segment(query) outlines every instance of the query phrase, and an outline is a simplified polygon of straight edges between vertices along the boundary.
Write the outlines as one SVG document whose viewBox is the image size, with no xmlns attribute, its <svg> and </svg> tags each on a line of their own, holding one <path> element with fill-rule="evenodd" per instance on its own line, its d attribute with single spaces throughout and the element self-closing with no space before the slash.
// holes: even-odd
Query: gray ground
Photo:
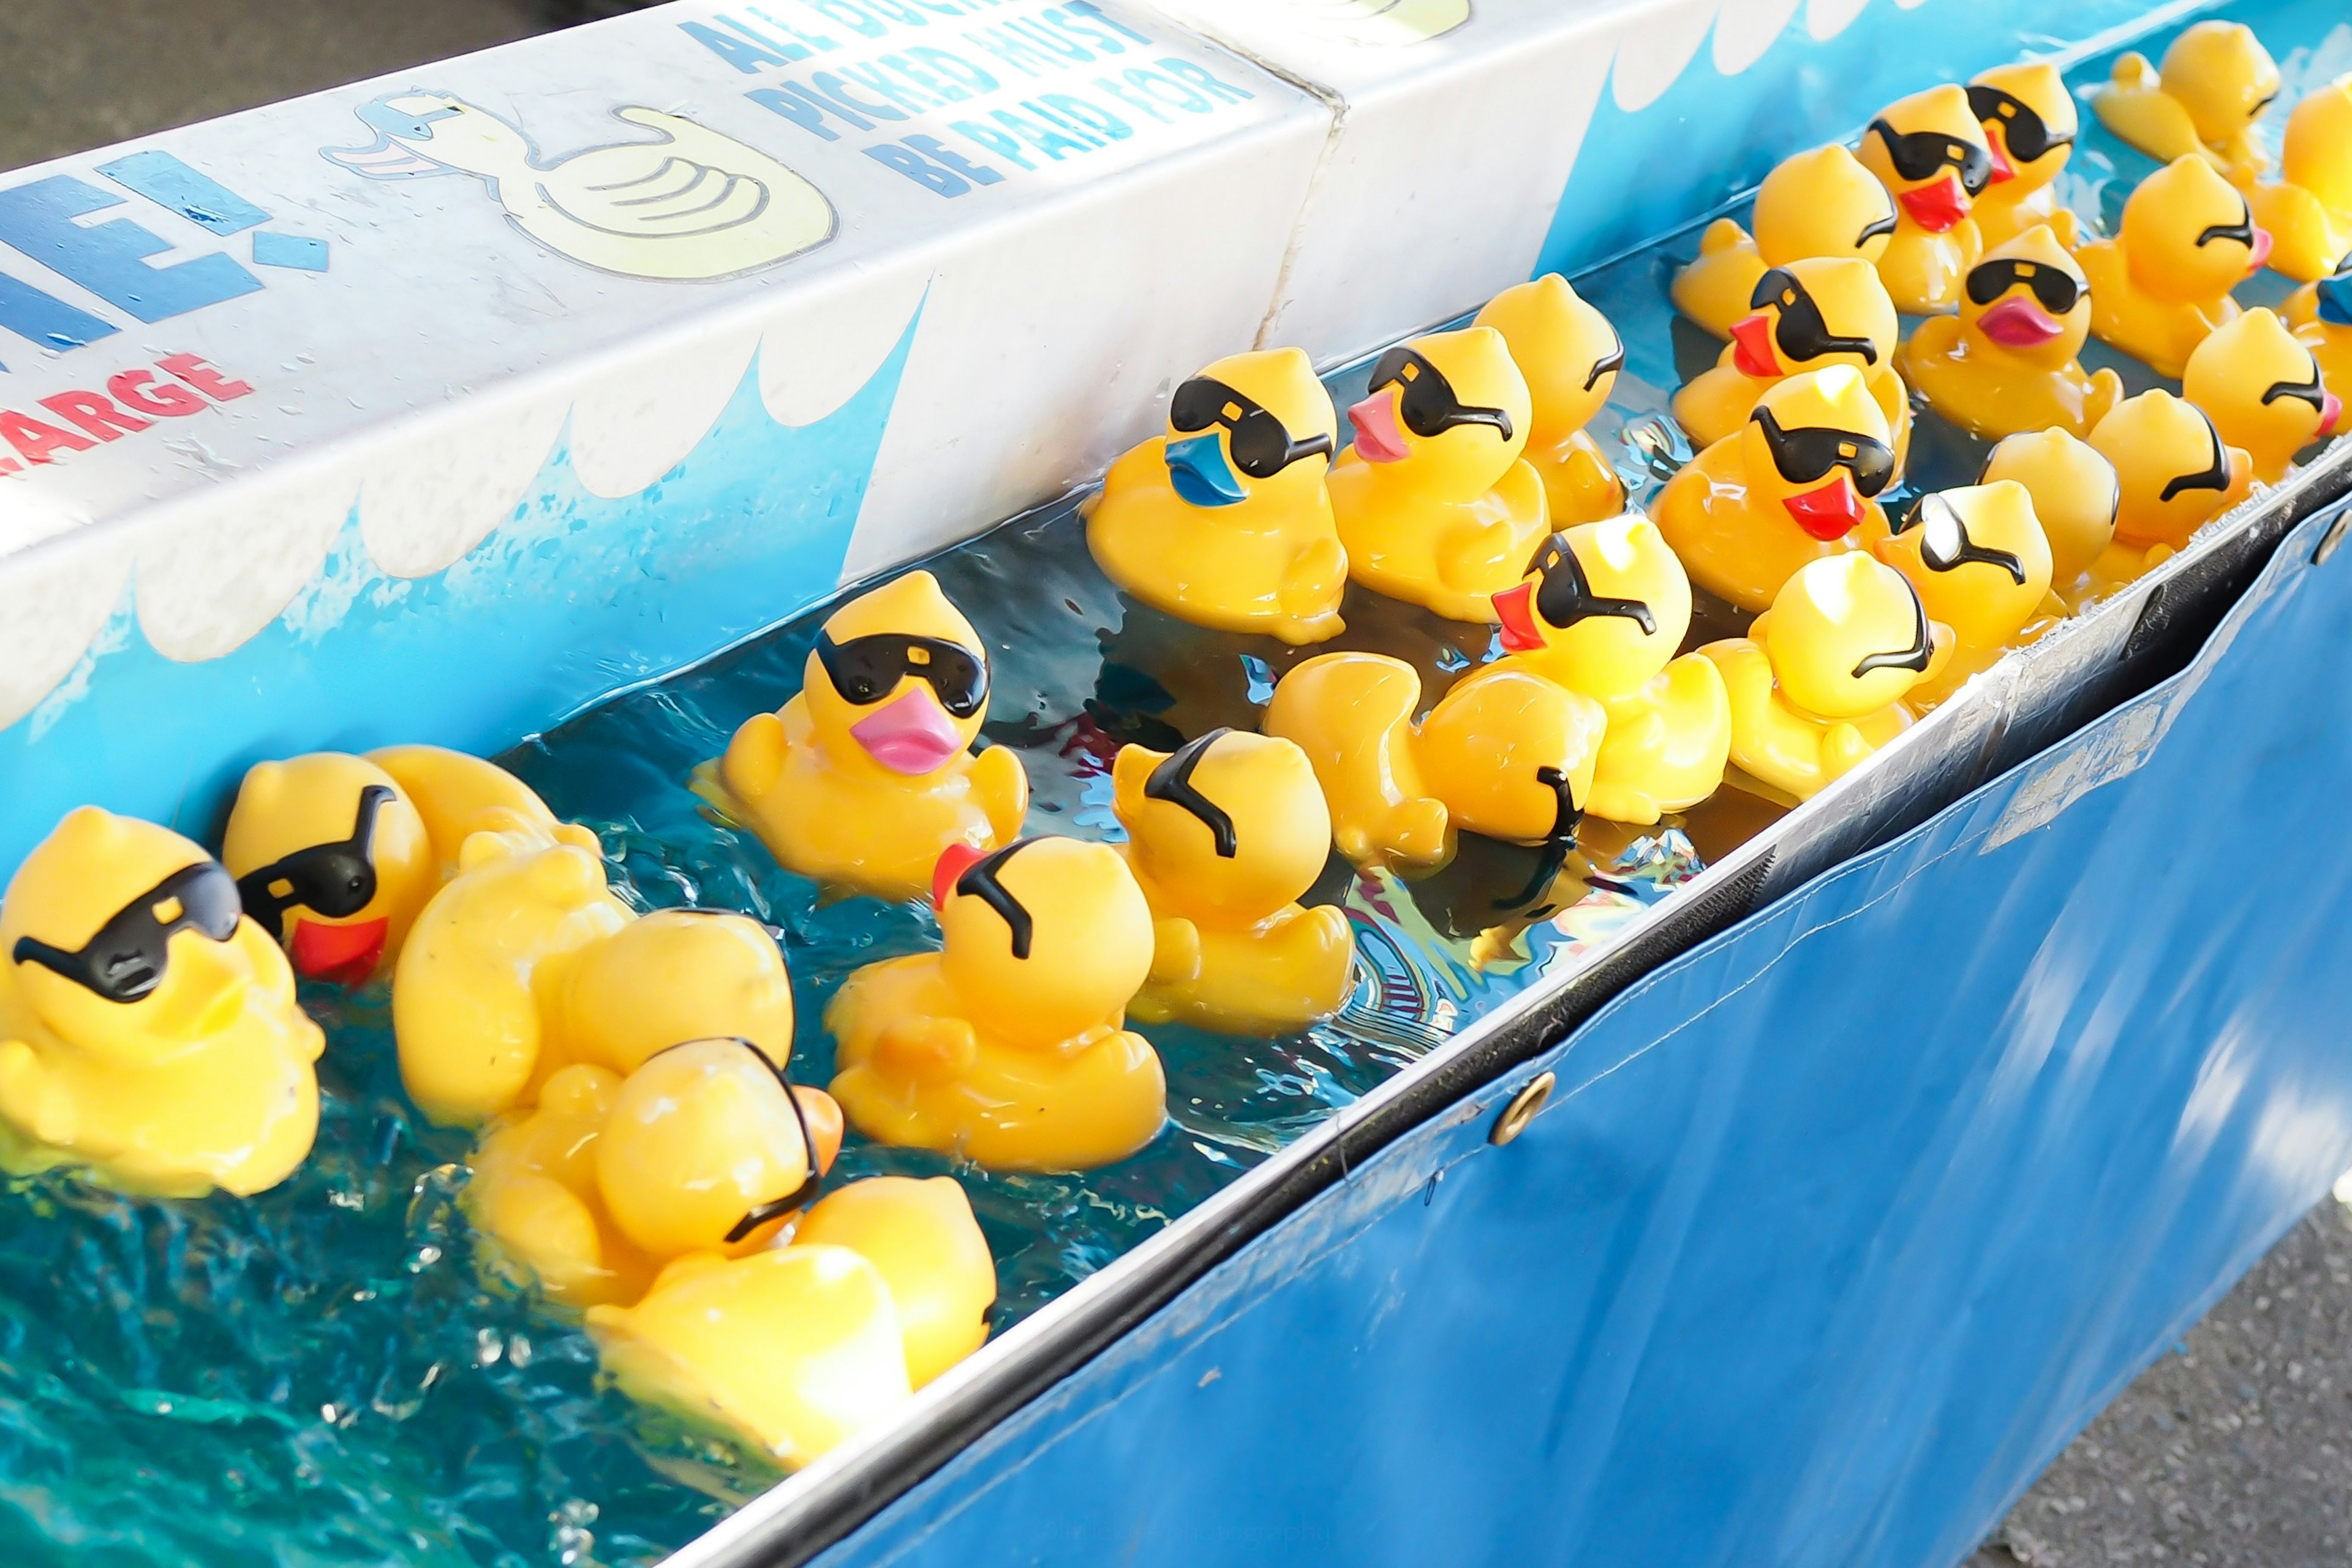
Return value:
<svg viewBox="0 0 2352 1568">
<path fill-rule="evenodd" d="M 2342 1568 L 2352 1563 L 2352 1216 L 2328 1201 L 2282 1243 L 2188 1339 L 2186 1351 L 2154 1366 L 2061 1458 L 1967 1568 L 2101 1568 L 2110 1564 L 2181 1563 L 2216 1568 Z M 503 42 L 539 30 L 543 12 L 526 0 L 0 0 L 0 170 Z"/>
</svg>

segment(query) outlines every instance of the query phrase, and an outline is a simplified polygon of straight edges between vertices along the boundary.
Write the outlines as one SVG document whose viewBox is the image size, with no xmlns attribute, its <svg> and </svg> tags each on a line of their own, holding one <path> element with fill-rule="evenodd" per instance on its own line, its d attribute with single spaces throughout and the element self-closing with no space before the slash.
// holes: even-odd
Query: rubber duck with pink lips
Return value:
<svg viewBox="0 0 2352 1568">
<path fill-rule="evenodd" d="M 2024 431 L 2056 427 L 2081 437 L 2123 397 L 2123 384 L 2112 369 L 2086 373 L 2076 357 L 2090 332 L 2093 302 L 2081 270 L 2048 226 L 2038 226 L 1990 251 L 1968 273 L 1958 316 L 1932 318 L 1922 323 L 1904 348 L 1897 363 L 1905 377 L 1943 417 L 1981 437 L 1996 438 Z"/>
</svg>

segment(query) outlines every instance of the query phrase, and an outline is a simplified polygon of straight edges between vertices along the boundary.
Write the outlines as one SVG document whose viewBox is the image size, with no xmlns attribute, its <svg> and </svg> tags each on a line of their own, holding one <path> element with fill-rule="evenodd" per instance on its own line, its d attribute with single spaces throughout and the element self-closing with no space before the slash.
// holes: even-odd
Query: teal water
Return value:
<svg viewBox="0 0 2352 1568">
<path fill-rule="evenodd" d="M 28 1563 L 623 1564 L 660 1559 L 774 1478 L 599 1386 L 586 1336 L 524 1289 L 489 1281 L 455 1206 L 470 1139 L 426 1126 L 400 1092 L 383 987 L 352 995 L 310 987 L 304 999 L 330 1029 L 318 1151 L 292 1182 L 255 1200 L 131 1203 L 67 1176 L 19 1182 L 0 1210 L 0 1548 Z M 935 1155 L 851 1143 L 842 1174 L 952 1173 L 970 1193 L 999 1263 L 1002 1326 L 1049 1301 L 1578 952 L 1770 819 L 1772 809 L 1728 794 L 1652 843 L 1597 825 L 1584 856 L 1553 865 L 1535 852 L 1471 840 L 1446 873 L 1410 886 L 1332 867 L 1310 898 L 1349 909 L 1366 957 L 1349 1008 L 1334 1025 L 1270 1043 L 1151 1028 L 1169 1071 L 1171 1124 L 1136 1158 L 1087 1176 L 996 1175 Z M 680 675 L 620 694 L 500 759 L 603 838 L 616 886 L 641 909 L 691 903 L 743 910 L 777 931 L 793 972 L 801 1023 L 792 1067 L 805 1082 L 831 1077 L 822 1007 L 852 968 L 936 942 L 927 910 L 857 899 L 823 906 L 753 840 L 713 819 L 685 784 L 745 717 L 794 692 L 821 610 Z M 1119 743 L 1169 745 L 1222 722 L 1250 727 L 1278 675 L 1312 651 L 1201 631 L 1130 603 L 1094 570 L 1068 504 L 1046 508 L 927 563 L 983 634 L 994 664 L 987 742 L 1019 748 L 1035 790 L 1030 831 L 1114 837 L 1106 770 Z M 1639 500 L 1690 455 L 1664 416 L 1669 390 L 1717 350 L 1672 320 L 1664 290 L 1695 229 L 1578 279 L 1624 334 L 1630 360 L 1597 429 Z M 1407 658 L 1434 689 L 1493 652 L 1490 635 L 1351 591 L 1347 644 Z M 2254 14 L 2295 91 L 2352 67 L 2352 32 L 2336 0 L 2298 0 Z M 2067 186 L 2077 210 L 2110 220 L 2149 164 L 2086 125 Z M 1928 415 L 1920 419 L 1908 491 L 1969 481 L 1984 447 Z M 1584 877 L 1611 865 L 1622 892 L 1596 892 Z M 2267 275 L 2242 291 L 2250 304 L 2284 294 Z M 1360 392 L 1361 369 L 1330 378 L 1342 402 Z M 2135 389 L 2157 384 L 2135 363 L 2110 357 Z M 2106 74 L 2104 59 L 2074 73 L 2086 91 Z M 1734 628 L 1703 617 L 1694 642 Z"/>
</svg>

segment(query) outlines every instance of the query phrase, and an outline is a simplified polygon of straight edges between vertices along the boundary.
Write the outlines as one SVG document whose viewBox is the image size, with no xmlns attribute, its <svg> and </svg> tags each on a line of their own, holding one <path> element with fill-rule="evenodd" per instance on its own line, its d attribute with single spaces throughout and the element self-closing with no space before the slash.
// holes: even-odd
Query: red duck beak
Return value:
<svg viewBox="0 0 2352 1568">
<path fill-rule="evenodd" d="M 2343 412 L 2343 402 L 2335 393 L 2324 393 L 2320 422 L 2314 438 L 2326 437 L 2335 434 Z"/>
<path fill-rule="evenodd" d="M 1354 431 L 1354 449 L 1360 458 L 1370 463 L 1398 462 L 1411 454 L 1396 416 L 1396 397 L 1385 387 L 1350 406 L 1346 413 Z"/>
<path fill-rule="evenodd" d="M 1979 315 L 1977 325 L 1988 339 L 2005 347 L 2022 349 L 2038 347 L 2061 336 L 2065 327 L 2029 298 L 2013 295 L 1998 301 Z"/>
<path fill-rule="evenodd" d="M 1947 233 L 1969 213 L 1969 200 L 1958 176 L 1948 172 L 1932 184 L 1901 193 L 1898 199 L 1912 220 L 1920 229 L 1936 234 Z"/>
<path fill-rule="evenodd" d="M 1783 505 L 1800 527 L 1811 538 L 1826 542 L 1841 539 L 1864 520 L 1862 500 L 1842 471 L 1827 484 L 1784 499 Z"/>
<path fill-rule="evenodd" d="M 2252 258 L 2248 271 L 2249 276 L 2261 271 L 2266 264 L 2273 251 L 2274 243 L 2273 236 L 2265 228 L 2257 226 L 2252 229 Z"/>
<path fill-rule="evenodd" d="M 935 913 L 941 910 L 952 893 L 955 882 L 967 869 L 986 857 L 986 852 L 966 844 L 950 844 L 943 850 L 935 864 L 931 880 L 931 900 Z"/>
<path fill-rule="evenodd" d="M 2006 153 L 2001 136 L 1988 132 L 1987 142 L 1991 162 L 1988 185 L 2000 184 L 2015 178 L 2018 171 Z"/>
<path fill-rule="evenodd" d="M 352 988 L 366 982 L 379 965 L 388 931 L 388 921 L 383 919 L 347 925 L 331 925 L 296 918 L 290 945 L 291 963 L 299 975 Z"/>
<path fill-rule="evenodd" d="M 1500 622 L 1500 638 L 1503 648 L 1510 652 L 1536 651 L 1545 646 L 1541 633 L 1533 617 L 1531 605 L 1534 584 L 1523 583 L 1491 596 Z"/>
<path fill-rule="evenodd" d="M 1783 374 L 1773 353 L 1770 319 L 1762 312 L 1755 312 L 1742 318 L 1731 324 L 1730 334 L 1734 348 L 1733 364 L 1742 374 L 1759 380 L 1777 380 Z"/>
</svg>

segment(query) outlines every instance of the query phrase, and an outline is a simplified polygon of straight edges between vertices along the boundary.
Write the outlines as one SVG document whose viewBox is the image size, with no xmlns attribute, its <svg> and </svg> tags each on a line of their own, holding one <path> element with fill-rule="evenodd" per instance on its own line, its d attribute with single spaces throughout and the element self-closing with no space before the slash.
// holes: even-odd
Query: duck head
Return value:
<svg viewBox="0 0 2352 1568">
<path fill-rule="evenodd" d="M 415 919 L 440 883 L 434 849 L 419 813 L 389 774 L 365 758 L 340 753 L 313 753 L 255 765 L 244 777 L 228 821 L 221 858 L 236 881 L 244 910 L 264 931 L 284 944 L 299 975 L 350 985 L 363 984 L 398 950 Z"/>
<path fill-rule="evenodd" d="M 1743 374 L 1759 380 L 1774 380 L 1791 374 L 1842 364 L 1863 370 L 1889 363 L 1900 331 L 1897 314 L 1874 266 L 1857 258 L 1808 258 L 1766 270 L 1750 296 L 1750 313 L 1731 324 L 1730 363 Z"/>
<path fill-rule="evenodd" d="M 2200 142 L 2220 147 L 2245 132 L 2275 98 L 2282 85 L 2278 67 L 2249 26 L 2210 19 L 2187 27 L 2167 49 L 2158 70 L 2161 89 L 2187 109 Z"/>
<path fill-rule="evenodd" d="M 1313 884 L 1328 859 L 1331 830 L 1327 803 L 1304 751 L 1288 740 L 1218 728 L 1166 754 L 1134 744 L 1121 748 L 1113 766 L 1113 810 L 1129 836 L 1132 856 L 1143 879 L 1187 913 L 1242 921 L 1258 921 L 1294 901 Z"/>
<path fill-rule="evenodd" d="M 2299 449 L 2336 432 L 2343 410 L 2339 396 L 2325 385 L 2315 357 L 2270 309 L 2248 310 L 2209 334 L 2189 358 L 2182 377 L 2183 396 L 2209 416 L 2223 442 L 2245 449 L 2253 461 L 2255 478 L 2275 481 Z"/>
<path fill-rule="evenodd" d="M 358 117 L 377 132 L 377 142 L 363 149 L 323 149 L 330 159 L 374 178 L 394 178 L 454 171 L 493 177 L 529 168 L 534 153 L 530 142 L 516 126 L 466 100 L 445 93 L 425 91 L 388 94 L 358 107 Z"/>
<path fill-rule="evenodd" d="M 2048 185 L 2066 165 L 2080 126 L 2076 105 L 2057 68 L 2047 62 L 2024 62 L 1996 67 L 1975 77 L 1965 89 L 1971 110 L 1981 127 L 1991 159 L 1990 184 L 2006 184 L 2019 195 Z"/>
<path fill-rule="evenodd" d="M 1749 636 L 1764 648 L 1781 697 L 1804 712 L 1829 720 L 1858 718 L 1890 706 L 1941 668 L 1955 643 L 1951 627 L 1932 620 L 1917 593 L 1902 574 L 1864 552 L 1849 552 L 1811 562 L 1782 586 L 1770 607 L 1751 625 Z"/>
<path fill-rule="evenodd" d="M 254 1013 L 269 1012 L 316 1037 L 294 1005 L 292 977 L 283 952 L 241 912 L 234 878 L 194 843 L 161 826 L 87 806 L 72 811 L 23 862 L 0 902 L 0 1003 L 11 993 L 53 1035 L 92 1056 L 136 1067 L 165 1062 L 238 1027 Z"/>
<path fill-rule="evenodd" d="M 2205 157 L 2187 153 L 2144 179 L 2126 202 L 2118 236 L 2132 280 L 2145 291 L 2168 300 L 2210 300 L 2220 297 L 2266 264 L 2273 237 L 2254 225 L 2247 199 Z"/>
<path fill-rule="evenodd" d="M 1863 137 L 1858 156 L 1864 166 L 1881 181 L 1916 226 L 1928 233 L 1945 234 L 1969 215 L 1975 198 L 1990 181 L 1993 164 L 1983 131 L 1962 88 L 1948 84 L 1895 101 L 1873 120 Z"/>
<path fill-rule="evenodd" d="M 1234 505 L 1259 496 L 1278 497 L 1320 485 L 1335 448 L 1338 421 L 1328 396 L 1304 351 L 1293 347 L 1238 354 L 1219 360 L 1180 385 L 1171 396 L 1164 452 L 1171 485 L 1182 501 L 1202 509 Z"/>
<path fill-rule="evenodd" d="M 932 774 L 963 753 L 977 736 L 986 713 L 988 662 L 980 637 L 928 572 L 916 570 L 851 601 L 827 619 L 804 666 L 803 694 L 813 728 L 837 763 L 914 778 Z"/>
<path fill-rule="evenodd" d="M 2064 430 L 2054 429 L 2010 435 L 1995 446 L 1979 479 L 1979 487 L 2012 480 L 2025 488 L 2049 547 L 2053 581 L 2073 584 L 2091 567 L 2114 537 L 2120 489 L 2115 468 L 2099 451 Z"/>
<path fill-rule="evenodd" d="M 1843 365 L 1787 376 L 1764 391 L 1738 437 L 1750 506 L 1768 512 L 1776 507 L 1810 536 L 1826 542 L 1843 537 L 1866 518 L 1865 503 L 1884 489 L 1894 472 L 1891 439 L 1885 416 L 1857 371 Z"/>
<path fill-rule="evenodd" d="M 2281 171 L 2283 180 L 2309 191 L 2327 211 L 2340 218 L 2352 214 L 2352 74 L 2347 74 L 2311 91 L 2296 106 L 2287 122 L 2282 152 Z"/>
<path fill-rule="evenodd" d="M 1529 439 L 1541 450 L 1555 447 L 1585 426 L 1606 403 L 1626 358 L 1622 341 L 1604 315 L 1585 300 L 1559 274 L 1548 274 L 1498 293 L 1478 312 L 1473 325 L 1493 328 L 1504 336 L 1510 356 L 1528 383 L 1533 410 Z"/>
<path fill-rule="evenodd" d="M 1577 689 L 1605 698 L 1633 691 L 1657 675 L 1675 656 L 1687 630 L 1692 610 L 1691 589 L 1683 566 L 1654 522 L 1636 512 L 1575 527 L 1551 536 L 1537 553 L 1525 582 L 1495 595 L 1504 647 L 1514 654 L 1550 650 L 1573 670 Z"/>
<path fill-rule="evenodd" d="M 961 845 L 949 847 L 934 872 L 933 897 L 942 934 L 942 971 L 973 1024 L 995 1036 L 1042 1049 L 1066 1041 L 1118 1016 L 1148 977 L 1155 943 L 1150 908 L 1125 861 L 1107 845 L 1055 837 L 1026 838 L 984 856 Z"/>
<path fill-rule="evenodd" d="M 1932 620 L 1952 626 L 1960 644 L 1976 648 L 1997 647 L 2011 640 L 2038 612 L 2052 585 L 2053 564 L 2049 544 L 2025 487 L 2014 481 L 2000 481 L 1924 495 L 1895 531 L 1874 546 L 1878 556 L 1909 580 Z"/>
<path fill-rule="evenodd" d="M 1521 456 L 1532 420 L 1531 394 L 1501 333 L 1489 327 L 1474 327 L 1419 337 L 1385 352 L 1374 365 L 1367 396 L 1347 409 L 1358 458 L 1382 466 L 1433 493 L 1467 500 L 1488 491 Z"/>
<path fill-rule="evenodd" d="M 2120 488 L 2115 537 L 2134 545 L 2183 546 L 2199 526 L 2247 494 L 2252 473 L 2249 453 L 2228 446 L 2204 411 L 2160 388 L 2123 400 L 2093 428 L 2088 442 L 2115 468 Z"/>
<path fill-rule="evenodd" d="M 704 1038 L 672 1046 L 648 1058 L 619 1086 L 593 1149 L 598 1189 L 617 1228 L 653 1258 L 662 1261 L 695 1251 L 740 1256 L 770 1244 L 778 1229 L 813 1201 L 841 1145 L 844 1116 L 824 1090 L 791 1083 L 779 1059 L 742 1038 Z"/>
<path fill-rule="evenodd" d="M 1894 199 L 1881 181 L 1843 146 L 1831 145 L 1796 153 L 1772 169 L 1759 187 L 1753 216 L 1756 247 L 1768 266 L 1784 266 L 1807 257 L 1855 258 L 1874 264 L 1885 250 L 1897 224 Z"/>
<path fill-rule="evenodd" d="M 2092 327 L 2088 280 L 2047 226 L 2038 225 L 1989 252 L 1967 274 L 1958 314 L 1964 333 L 1979 350 L 2054 368 L 2072 361 L 2081 350 Z"/>
<path fill-rule="evenodd" d="M 631 921 L 595 946 L 572 970 L 563 999 L 563 1037 L 571 1057 L 626 1075 L 682 1039 L 740 1037 L 782 1060 L 792 1047 L 794 1016 L 790 976 L 776 940 L 759 922 L 740 914 L 706 910 L 664 910 Z"/>
</svg>

